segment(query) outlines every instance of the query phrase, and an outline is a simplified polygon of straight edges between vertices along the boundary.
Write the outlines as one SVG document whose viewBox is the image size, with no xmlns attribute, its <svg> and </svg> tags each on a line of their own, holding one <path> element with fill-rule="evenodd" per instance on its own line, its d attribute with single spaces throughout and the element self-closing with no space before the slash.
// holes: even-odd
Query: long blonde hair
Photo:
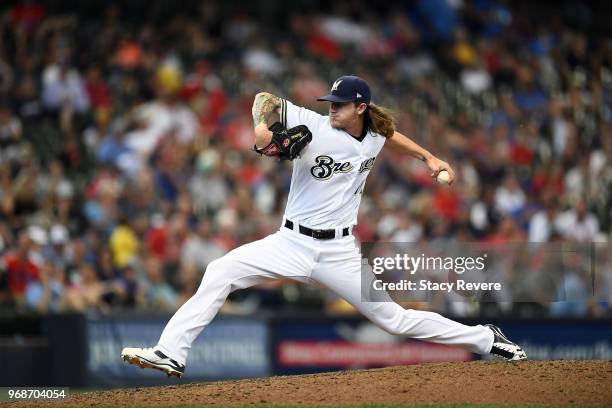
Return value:
<svg viewBox="0 0 612 408">
<path fill-rule="evenodd" d="M 370 103 L 364 114 L 365 125 L 374 132 L 382 135 L 387 138 L 391 137 L 395 131 L 395 120 L 393 110 L 371 103 Z"/>
</svg>

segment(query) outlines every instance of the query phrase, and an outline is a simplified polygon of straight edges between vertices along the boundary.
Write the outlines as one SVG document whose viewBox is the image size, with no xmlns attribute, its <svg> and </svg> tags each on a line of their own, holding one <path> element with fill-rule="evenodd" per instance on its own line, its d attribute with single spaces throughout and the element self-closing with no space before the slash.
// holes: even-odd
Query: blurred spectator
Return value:
<svg viewBox="0 0 612 408">
<path fill-rule="evenodd" d="M 211 228 L 210 222 L 203 220 L 197 226 L 191 234 L 187 238 L 182 246 L 181 261 L 181 283 L 184 289 L 184 296 L 190 296 L 194 293 L 204 272 L 207 265 L 214 260 L 224 255 L 226 251 L 211 239 L 213 235 Z"/>
<path fill-rule="evenodd" d="M 229 187 L 226 176 L 223 172 L 220 155 L 218 151 L 214 149 L 209 149 L 203 152 L 196 158 L 195 171 L 189 182 L 189 189 L 194 201 L 194 206 L 197 211 L 203 213 L 207 212 L 212 214 L 218 212 L 226 202 L 231 193 Z"/>
<path fill-rule="evenodd" d="M 4 261 L 8 275 L 8 285 L 13 295 L 18 301 L 22 300 L 28 284 L 38 279 L 40 269 L 40 265 L 35 258 L 34 252 L 38 246 L 46 243 L 46 237 L 43 231 L 37 228 L 31 229 L 28 231 L 22 231 L 18 237 L 17 246 L 14 250 L 7 253 L 4 257 Z"/>
<path fill-rule="evenodd" d="M 120 306 L 126 308 L 132 308 L 141 307 L 146 304 L 146 289 L 138 275 L 139 271 L 135 262 L 127 265 L 122 269 L 118 279 L 115 283 L 116 285 L 107 286 L 107 290 L 113 290 L 117 292 Z"/>
<path fill-rule="evenodd" d="M 84 262 L 78 266 L 71 276 L 71 282 L 68 288 L 66 302 L 69 309 L 83 312 L 88 311 L 105 310 L 106 306 L 103 302 L 103 297 L 105 293 L 111 291 L 111 287 L 105 284 L 98 279 L 94 266 L 92 264 Z"/>
<path fill-rule="evenodd" d="M 40 313 L 56 313 L 64 310 L 66 306 L 66 300 L 64 296 L 65 286 L 65 281 L 64 270 L 62 266 L 52 263 L 45 263 L 40 269 L 38 279 L 29 283 L 26 289 L 25 298 L 26 306 L 31 310 Z"/>
<path fill-rule="evenodd" d="M 552 198 L 548 202 L 544 203 L 545 207 L 534 214 L 530 219 L 528 237 L 529 242 L 548 242 L 552 236 L 557 231 L 554 224 L 558 213 L 557 207 Z"/>
<path fill-rule="evenodd" d="M 575 207 L 564 212 L 558 215 L 555 220 L 555 224 L 560 233 L 566 238 L 570 240 L 574 240 L 580 242 L 589 242 L 594 240 L 599 232 L 599 224 L 594 214 L 587 212 L 586 203 L 582 200 L 577 203 Z"/>
<path fill-rule="evenodd" d="M 152 257 L 146 260 L 146 277 L 148 281 L 148 286 L 146 296 L 148 307 L 154 310 L 173 311 L 179 306 L 179 298 L 176 292 L 165 280 L 162 268 L 162 263 L 156 258 Z"/>
<path fill-rule="evenodd" d="M 50 228 L 49 238 L 50 244 L 45 248 L 44 253 L 45 262 L 50 262 L 58 265 L 65 266 L 69 263 L 68 255 L 68 250 L 67 246 L 70 241 L 69 231 L 64 225 L 56 224 Z"/>
<path fill-rule="evenodd" d="M 149 156 L 164 136 L 173 135 L 175 142 L 184 144 L 192 142 L 198 133 L 198 124 L 194 113 L 180 101 L 178 93 L 182 85 L 182 74 L 177 66 L 173 64 L 167 64 L 161 66 L 156 73 L 156 77 L 159 100 L 153 101 L 138 107 L 135 113 L 140 124 L 140 128 L 126 134 L 126 146 L 145 157 Z"/>
<path fill-rule="evenodd" d="M 88 69 L 86 77 L 86 86 L 88 97 L 93 108 L 106 108 L 111 106 L 112 102 L 112 97 L 110 88 L 102 76 L 102 69 L 98 66 L 93 66 Z"/>
<path fill-rule="evenodd" d="M 518 181 L 514 175 L 508 175 L 505 179 L 502 185 L 498 187 L 495 193 L 495 208 L 501 215 L 518 215 L 524 208 L 526 204 L 526 197 L 519 184 Z"/>
<path fill-rule="evenodd" d="M 3 160 L 15 159 L 18 152 L 14 147 L 21 142 L 22 134 L 22 127 L 20 119 L 17 116 L 13 115 L 9 107 L 0 105 L 0 148 L 2 148 Z"/>
<path fill-rule="evenodd" d="M 118 225 L 113 231 L 110 238 L 110 245 L 113 256 L 115 267 L 122 268 L 127 266 L 129 262 L 133 261 L 137 254 L 141 246 L 139 239 L 127 218 L 121 218 Z"/>
<path fill-rule="evenodd" d="M 43 72 L 42 77 L 42 86 L 43 84 L 42 97 L 43 103 L 46 108 L 53 111 L 62 111 L 69 112 L 84 113 L 89 109 L 90 103 L 89 97 L 83 80 L 80 74 L 75 68 L 71 68 L 65 60 L 60 62 L 48 65 Z"/>
</svg>

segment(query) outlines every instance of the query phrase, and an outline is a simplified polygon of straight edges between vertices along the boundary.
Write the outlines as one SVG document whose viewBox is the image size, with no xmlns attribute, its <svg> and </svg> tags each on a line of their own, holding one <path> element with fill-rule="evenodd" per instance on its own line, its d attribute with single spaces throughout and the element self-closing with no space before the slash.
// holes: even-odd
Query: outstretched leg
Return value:
<svg viewBox="0 0 612 408">
<path fill-rule="evenodd" d="M 390 333 L 416 339 L 425 340 L 437 343 L 462 347 L 472 352 L 483 354 L 488 354 L 491 350 L 494 340 L 494 334 L 488 327 L 480 325 L 474 326 L 468 326 L 444 317 L 434 312 L 405 309 L 390 299 L 386 302 L 362 302 L 361 281 L 361 257 L 356 247 L 346 244 L 352 239 L 348 236 L 344 245 L 337 242 L 322 248 L 321 259 L 313 271 L 312 278 L 331 289 L 350 303 L 366 317 L 380 327 Z"/>
<path fill-rule="evenodd" d="M 209 264 L 197 292 L 177 310 L 164 329 L 157 346 L 153 349 L 129 349 L 130 354 L 134 350 L 149 350 L 136 358 L 147 367 L 151 367 L 151 358 L 162 367 L 152 366 L 173 375 L 181 375 L 173 372 L 169 373 L 166 367 L 170 367 L 176 371 L 183 369 L 192 343 L 206 326 L 212 321 L 230 293 L 235 290 L 246 288 L 269 279 L 284 278 L 300 279 L 309 275 L 314 263 L 312 250 L 300 244 L 300 242 L 289 234 L 280 231 L 263 239 L 241 246 Z M 128 358 L 122 353 L 127 361 L 139 365 Z"/>
</svg>

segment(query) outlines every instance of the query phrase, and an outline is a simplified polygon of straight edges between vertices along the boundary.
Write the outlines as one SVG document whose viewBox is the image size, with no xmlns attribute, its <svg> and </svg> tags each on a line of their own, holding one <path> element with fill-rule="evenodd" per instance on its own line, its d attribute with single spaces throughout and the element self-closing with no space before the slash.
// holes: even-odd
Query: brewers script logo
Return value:
<svg viewBox="0 0 612 408">
<path fill-rule="evenodd" d="M 311 168 L 310 172 L 313 177 L 318 180 L 326 180 L 330 178 L 337 173 L 346 173 L 351 171 L 354 167 L 350 162 L 335 162 L 333 158 L 329 156 L 325 155 L 320 155 L 315 158 L 316 165 Z"/>
<path fill-rule="evenodd" d="M 361 164 L 358 172 L 361 173 L 365 171 L 370 171 L 373 167 L 376 157 L 372 157 L 362 162 Z"/>
</svg>

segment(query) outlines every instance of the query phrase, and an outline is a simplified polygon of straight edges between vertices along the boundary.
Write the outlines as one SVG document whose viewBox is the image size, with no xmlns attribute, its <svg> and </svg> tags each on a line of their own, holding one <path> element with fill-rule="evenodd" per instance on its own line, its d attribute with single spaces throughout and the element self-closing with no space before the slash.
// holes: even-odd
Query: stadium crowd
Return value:
<svg viewBox="0 0 612 408">
<path fill-rule="evenodd" d="M 122 7 L 119 2 L 86 2 L 71 6 L 34 1 L 10 2 L 0 7 L 0 309 L 52 313 L 69 310 L 106 312 L 117 309 L 174 310 L 196 290 L 207 263 L 240 245 L 263 237 L 279 228 L 291 174 L 291 165 L 254 154 L 251 107 L 254 94 L 264 89 L 312 109 L 325 112 L 326 104 L 314 102 L 338 75 L 354 72 L 370 81 L 375 102 L 396 109 L 397 127 L 456 168 L 459 179 L 450 189 L 433 183 L 423 163 L 384 152 L 378 160 L 363 197 L 355 235 L 362 241 L 427 242 L 438 239 L 500 243 L 515 242 L 609 242 L 612 220 L 612 35 L 607 14 L 576 0 L 553 6 L 558 12 L 544 16 L 547 6 L 535 2 L 418 0 L 376 13 L 366 1 L 342 1 L 327 5 L 303 2 L 255 12 L 245 5 L 204 2 L 133 2 Z M 351 310 L 344 302 L 320 288 L 281 282 L 234 295 L 224 311 L 242 313 L 268 308 L 306 308 L 336 312 Z M 612 261 L 604 245 L 596 292 L 590 292 L 589 258 L 575 263 L 563 288 L 579 307 L 557 308 L 541 305 L 543 314 L 594 316 L 610 313 L 612 297 Z M 457 311 L 442 303 L 441 311 Z M 538 268 L 536 261 L 521 268 Z"/>
</svg>

